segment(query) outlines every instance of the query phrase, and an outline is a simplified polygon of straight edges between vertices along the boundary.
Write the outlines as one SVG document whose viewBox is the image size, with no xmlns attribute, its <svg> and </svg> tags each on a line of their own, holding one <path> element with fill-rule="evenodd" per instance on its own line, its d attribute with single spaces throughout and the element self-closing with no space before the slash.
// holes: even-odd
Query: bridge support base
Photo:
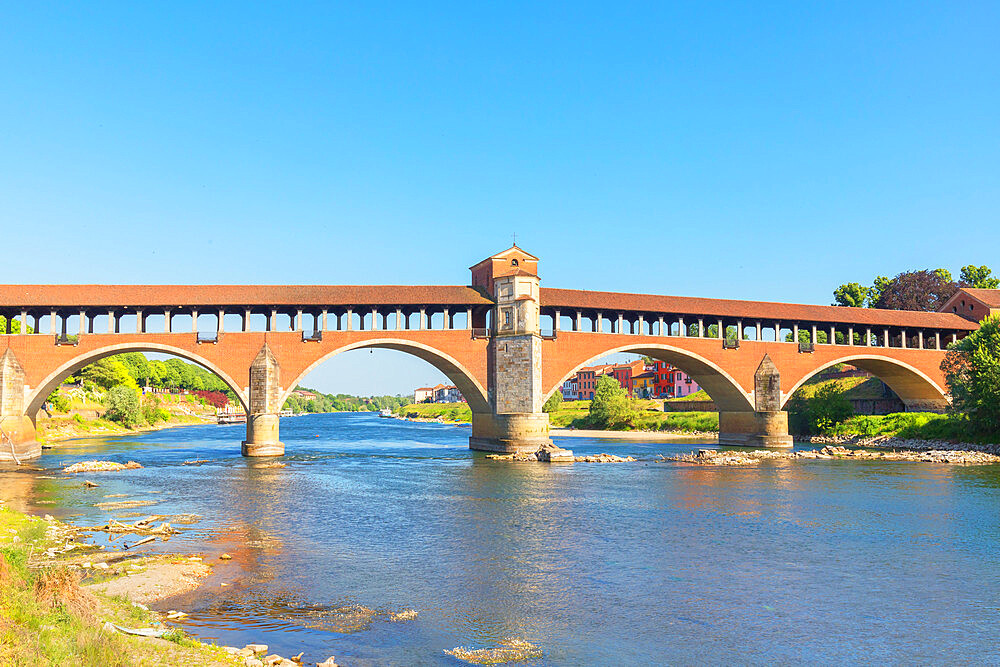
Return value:
<svg viewBox="0 0 1000 667">
<path fill-rule="evenodd" d="M 719 445 L 758 447 L 785 448 L 793 446 L 793 438 L 788 433 L 788 414 L 783 411 L 767 411 L 751 412 L 719 412 Z"/>
<path fill-rule="evenodd" d="M 0 461 L 24 461 L 39 457 L 41 453 L 41 443 L 36 440 L 36 434 L 34 424 L 28 416 L 8 416 L 0 418 Z"/>
<path fill-rule="evenodd" d="M 280 419 L 277 414 L 261 414 L 259 415 L 249 415 L 247 421 L 247 440 L 243 441 L 241 450 L 243 455 L 248 457 L 279 456 L 284 455 L 284 444 L 279 441 L 279 423 Z"/>
<path fill-rule="evenodd" d="M 472 450 L 502 453 L 535 452 L 544 445 L 551 445 L 549 434 L 549 416 L 545 413 L 518 413 L 504 414 L 474 413 L 472 421 L 472 435 L 469 439 L 469 446 Z"/>
</svg>

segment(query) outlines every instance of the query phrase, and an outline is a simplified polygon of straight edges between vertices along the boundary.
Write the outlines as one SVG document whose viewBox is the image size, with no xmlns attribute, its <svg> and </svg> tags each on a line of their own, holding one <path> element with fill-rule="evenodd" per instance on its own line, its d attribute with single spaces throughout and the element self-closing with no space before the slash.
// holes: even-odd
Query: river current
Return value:
<svg viewBox="0 0 1000 667">
<path fill-rule="evenodd" d="M 343 665 L 461 665 L 443 649 L 494 646 L 507 637 L 526 639 L 542 649 L 533 665 L 1000 663 L 1000 467 L 898 462 L 809 460 L 771 462 L 749 467 L 698 466 L 659 462 L 656 455 L 689 451 L 698 445 L 566 438 L 556 441 L 580 454 L 605 452 L 638 457 L 639 462 L 555 464 L 497 462 L 467 449 L 468 428 L 380 419 L 372 414 L 323 414 L 281 420 L 286 468 L 265 467 L 238 454 L 244 426 L 193 426 L 124 437 L 71 441 L 47 451 L 36 464 L 43 472 L 0 470 L 0 496 L 13 507 L 52 515 L 78 525 L 94 525 L 125 514 L 199 515 L 158 550 L 233 556 L 200 590 L 170 604 L 191 614 L 182 623 L 190 633 L 231 645 L 262 641 L 286 657 L 304 650 L 306 664 L 334 655 Z M 143 469 L 66 478 L 57 471 L 73 462 L 96 458 L 140 462 Z M 125 509 L 94 505 L 119 501 L 148 501 L 147 506 Z M 412 620 L 392 620 L 392 612 L 416 610 Z M 361 606 L 379 611 L 376 616 L 354 614 Z M 83 477 L 99 482 L 97 490 L 82 487 Z"/>
</svg>

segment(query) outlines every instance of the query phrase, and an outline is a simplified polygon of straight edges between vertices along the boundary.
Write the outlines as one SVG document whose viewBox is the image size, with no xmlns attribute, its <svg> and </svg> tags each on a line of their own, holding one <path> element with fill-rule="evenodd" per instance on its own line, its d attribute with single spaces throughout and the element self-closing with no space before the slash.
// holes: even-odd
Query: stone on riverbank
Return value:
<svg viewBox="0 0 1000 667">
<path fill-rule="evenodd" d="M 110 461 L 95 461 L 86 461 L 73 464 L 63 469 L 63 473 L 98 472 L 119 471 L 129 469 L 142 469 L 141 465 L 134 461 L 130 461 L 124 464 Z"/>
<path fill-rule="evenodd" d="M 578 456 L 573 459 L 577 462 L 595 462 L 599 463 L 616 462 L 636 462 L 635 458 L 630 456 L 622 457 L 605 453 L 601 453 L 596 455 Z"/>
<path fill-rule="evenodd" d="M 498 664 L 510 662 L 519 662 L 542 657 L 542 651 L 535 645 L 523 639 L 509 638 L 500 642 L 499 646 L 490 648 L 474 649 L 460 646 L 450 650 L 444 650 L 445 653 L 465 662 L 482 665 Z"/>
<path fill-rule="evenodd" d="M 703 449 L 697 452 L 670 456 L 662 456 L 657 460 L 699 464 L 734 466 L 758 464 L 766 460 L 825 459 L 843 459 L 924 462 L 979 465 L 1000 463 L 1000 456 L 979 451 L 951 451 L 934 450 L 918 451 L 906 450 L 872 451 L 861 449 L 850 449 L 838 446 L 827 446 L 820 450 L 792 451 L 755 450 L 747 452 L 723 451 Z"/>
</svg>

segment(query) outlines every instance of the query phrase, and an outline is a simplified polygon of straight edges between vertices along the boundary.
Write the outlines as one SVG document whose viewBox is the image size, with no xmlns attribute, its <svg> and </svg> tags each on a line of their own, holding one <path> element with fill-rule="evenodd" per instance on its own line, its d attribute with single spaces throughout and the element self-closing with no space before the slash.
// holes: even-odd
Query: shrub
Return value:
<svg viewBox="0 0 1000 667">
<path fill-rule="evenodd" d="M 634 401 L 613 377 L 605 375 L 599 378 L 596 385 L 594 395 L 589 408 L 590 421 L 592 425 L 609 429 L 621 429 L 633 426 L 639 414 L 634 405 Z"/>
<path fill-rule="evenodd" d="M 546 413 L 551 413 L 556 411 L 560 408 L 562 401 L 562 393 L 557 390 L 550 398 L 546 400 L 541 410 Z"/>
<path fill-rule="evenodd" d="M 69 398 L 57 391 L 49 395 L 47 400 L 55 411 L 60 412 L 66 412 L 69 410 L 70 404 Z"/>
<path fill-rule="evenodd" d="M 133 427 L 143 423 L 143 418 L 138 397 L 135 390 L 127 386 L 119 385 L 108 390 L 105 399 L 106 411 L 104 417 L 127 427 Z"/>
<path fill-rule="evenodd" d="M 984 319 L 979 328 L 950 348 L 941 366 L 952 398 L 954 411 L 966 414 L 970 429 L 975 433 L 986 434 L 1000 432 L 1000 314 Z"/>
</svg>

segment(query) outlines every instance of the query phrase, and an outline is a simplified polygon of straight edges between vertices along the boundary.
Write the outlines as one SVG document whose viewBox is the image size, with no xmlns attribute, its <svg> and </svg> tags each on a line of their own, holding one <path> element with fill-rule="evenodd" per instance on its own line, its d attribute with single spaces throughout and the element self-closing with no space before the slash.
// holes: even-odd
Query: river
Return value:
<svg viewBox="0 0 1000 667">
<path fill-rule="evenodd" d="M 305 650 L 305 662 L 335 655 L 343 665 L 460 665 L 444 648 L 493 646 L 506 637 L 526 638 L 543 650 L 538 665 L 877 663 L 997 663 L 1000 615 L 1000 467 L 919 463 L 823 460 L 774 462 L 752 467 L 696 466 L 656 462 L 656 454 L 689 451 L 697 445 L 563 438 L 557 443 L 580 454 L 606 452 L 639 457 L 636 463 L 529 464 L 491 461 L 467 449 L 468 428 L 380 419 L 371 414 L 323 414 L 282 420 L 286 468 L 267 468 L 238 454 L 244 426 L 193 426 L 131 436 L 72 441 L 45 452 L 36 465 L 49 472 L 0 471 L 0 496 L 13 506 L 90 526 L 122 513 L 195 514 L 203 517 L 157 549 L 234 557 L 209 583 L 173 606 L 191 613 L 182 624 L 191 633 L 234 646 L 257 640 L 286 657 Z M 95 458 L 139 461 L 144 469 L 66 478 L 55 472 L 70 463 Z M 133 510 L 103 510 L 93 505 L 116 496 L 153 503 Z M 365 623 L 336 610 L 356 604 L 386 612 Z M 386 614 L 406 609 L 419 612 L 415 620 L 393 621 Z M 100 482 L 98 489 L 83 489 L 82 477 Z"/>
</svg>

